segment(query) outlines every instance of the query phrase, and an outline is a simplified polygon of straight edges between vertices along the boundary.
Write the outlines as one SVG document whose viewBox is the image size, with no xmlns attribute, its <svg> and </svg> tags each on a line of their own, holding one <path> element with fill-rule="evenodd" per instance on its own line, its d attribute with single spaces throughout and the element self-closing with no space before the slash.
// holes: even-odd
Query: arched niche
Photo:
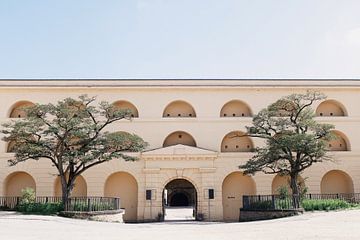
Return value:
<svg viewBox="0 0 360 240">
<path fill-rule="evenodd" d="M 14 172 L 7 176 L 4 182 L 4 190 L 5 196 L 21 196 L 22 194 L 22 190 L 26 188 L 32 188 L 36 193 L 36 184 L 34 178 L 29 174 L 25 172 L 21 171 L 17 172 Z"/>
<path fill-rule="evenodd" d="M 239 221 L 239 215 L 240 209 L 243 205 L 243 200 L 242 202 L 243 195 L 256 195 L 256 186 L 255 182 L 251 176 L 247 176 L 240 172 L 233 172 L 226 176 L 222 184 L 222 193 L 223 215 L 224 221 Z"/>
<path fill-rule="evenodd" d="M 78 176 L 75 180 L 74 186 L 72 191 L 71 193 L 71 197 L 86 197 L 87 195 L 87 185 L 85 180 L 82 176 Z M 55 181 L 54 188 L 54 194 L 57 198 L 58 197 L 62 196 L 62 190 L 61 181 L 60 177 L 57 177 Z"/>
<path fill-rule="evenodd" d="M 16 146 L 16 142 L 15 141 L 11 141 L 7 143 L 7 145 L 6 152 L 9 153 L 13 153 L 15 150 Z"/>
<path fill-rule="evenodd" d="M 192 118 L 196 117 L 196 113 L 194 109 L 190 104 L 186 102 L 181 100 L 176 100 L 178 101 L 174 101 L 167 105 L 167 106 L 164 110 L 163 115 L 164 119 L 166 117 L 170 117 L 175 118 L 173 117 L 188 118 Z"/>
<path fill-rule="evenodd" d="M 26 108 L 34 106 L 35 104 L 29 101 L 21 101 L 16 103 L 12 106 L 12 107 L 10 111 L 9 117 L 12 118 L 25 118 L 27 115 L 25 110 Z"/>
<path fill-rule="evenodd" d="M 228 102 L 222 107 L 222 108 L 220 112 L 220 117 L 250 117 L 252 116 L 252 112 L 249 106 L 244 102 L 240 100 L 233 100 Z"/>
<path fill-rule="evenodd" d="M 115 151 L 115 150 L 119 151 L 123 151 L 130 148 L 132 144 L 133 141 L 131 140 L 133 137 L 133 135 L 127 132 L 123 131 L 117 131 L 115 132 L 110 133 L 107 135 L 111 150 L 111 151 Z"/>
<path fill-rule="evenodd" d="M 282 187 L 286 187 L 287 190 L 289 194 L 292 194 L 292 191 L 290 185 L 290 176 L 277 174 L 273 179 L 272 184 L 272 194 L 279 194 Z M 297 180 L 300 190 L 303 189 L 305 189 L 305 182 L 304 180 L 300 175 Z"/>
<path fill-rule="evenodd" d="M 324 175 L 321 181 L 321 186 L 320 186 L 322 195 L 323 194 L 328 194 L 347 193 L 354 193 L 354 189 L 353 182 L 351 178 L 348 174 L 343 171 L 339 170 L 331 170 Z"/>
<path fill-rule="evenodd" d="M 123 110 L 130 110 L 131 114 L 131 117 L 136 118 L 140 117 L 139 116 L 138 110 L 135 106 L 135 105 L 130 102 L 124 100 L 120 100 L 115 102 L 114 101 L 113 106 L 116 108 L 114 109 Z"/>
<path fill-rule="evenodd" d="M 328 151 L 350 151 L 350 143 L 348 139 L 345 135 L 345 134 L 337 130 L 333 130 L 332 133 L 334 134 L 335 138 L 327 142 L 327 147 Z"/>
<path fill-rule="evenodd" d="M 6 152 L 9 153 L 13 153 L 17 147 L 21 146 L 24 142 L 23 140 L 19 141 L 12 140 L 12 141 L 7 142 L 6 148 Z M 29 139 L 33 139 L 31 140 L 35 141 L 35 137 L 29 136 Z"/>
<path fill-rule="evenodd" d="M 190 134 L 183 131 L 176 131 L 167 136 L 165 140 L 164 139 L 163 147 L 165 147 L 180 144 L 196 147 L 197 146 L 195 141 L 193 137 Z"/>
<path fill-rule="evenodd" d="M 234 131 L 229 133 L 223 138 L 221 145 L 221 152 L 249 152 L 253 151 L 254 146 L 252 141 L 250 137 L 244 135 L 246 134 L 240 131 Z"/>
<path fill-rule="evenodd" d="M 321 102 L 317 108 L 316 111 L 316 116 L 321 116 L 319 117 L 326 116 L 347 116 L 347 112 L 343 104 L 335 100 L 326 100 L 322 102 Z"/>
<path fill-rule="evenodd" d="M 110 175 L 107 179 L 105 183 L 104 190 L 104 197 L 119 197 L 121 204 L 121 208 L 125 208 L 125 214 L 123 218 L 125 222 L 137 222 L 138 193 L 138 184 L 134 176 L 129 173 L 125 172 L 117 172 Z"/>
</svg>

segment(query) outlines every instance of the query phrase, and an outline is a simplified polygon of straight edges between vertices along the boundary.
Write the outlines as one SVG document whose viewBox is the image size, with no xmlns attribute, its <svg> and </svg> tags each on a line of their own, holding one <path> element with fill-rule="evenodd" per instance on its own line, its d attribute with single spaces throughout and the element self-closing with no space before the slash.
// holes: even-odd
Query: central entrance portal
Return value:
<svg viewBox="0 0 360 240">
<path fill-rule="evenodd" d="M 165 221 L 195 220 L 197 205 L 197 193 L 195 188 L 193 184 L 187 180 L 183 179 L 176 179 L 169 182 L 165 187 L 163 191 L 163 205 L 164 217 Z"/>
</svg>

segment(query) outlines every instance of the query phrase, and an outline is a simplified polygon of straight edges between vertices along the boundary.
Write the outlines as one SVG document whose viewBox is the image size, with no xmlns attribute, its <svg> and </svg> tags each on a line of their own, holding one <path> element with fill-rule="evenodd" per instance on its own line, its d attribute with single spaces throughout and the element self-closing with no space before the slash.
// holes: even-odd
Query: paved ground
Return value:
<svg viewBox="0 0 360 240">
<path fill-rule="evenodd" d="M 186 220 L 195 220 L 195 218 L 193 215 L 193 207 L 166 207 L 165 210 L 165 220 L 169 221 Z"/>
<path fill-rule="evenodd" d="M 0 212 L 0 240 L 26 240 L 30 239 L 43 240 L 41 239 L 52 240 L 63 239 L 70 240 L 80 240 L 84 239 L 88 240 L 123 239 L 139 239 L 143 240 L 152 239 L 191 240 L 215 239 L 219 240 L 224 239 L 228 240 L 239 239 L 272 239 L 276 240 L 287 239 L 327 239 L 356 240 L 360 239 L 360 210 L 347 210 L 349 211 L 308 213 L 301 216 L 273 220 L 243 223 L 220 223 L 188 222 L 171 222 L 144 224 L 129 224 L 107 223 L 81 220 L 69 219 L 59 217 L 45 216 L 20 215 L 12 213 Z"/>
</svg>

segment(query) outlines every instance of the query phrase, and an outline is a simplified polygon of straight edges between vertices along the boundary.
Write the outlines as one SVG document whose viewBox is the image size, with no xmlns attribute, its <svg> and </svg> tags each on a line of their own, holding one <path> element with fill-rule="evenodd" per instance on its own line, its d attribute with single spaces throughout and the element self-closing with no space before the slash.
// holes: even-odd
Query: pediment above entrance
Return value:
<svg viewBox="0 0 360 240">
<path fill-rule="evenodd" d="M 143 152 L 142 151 L 141 157 L 147 159 L 195 159 L 213 159 L 217 158 L 218 154 L 218 152 L 213 151 L 196 147 L 184 145 L 182 144 L 176 144 L 178 145 L 174 145 L 166 147 L 150 150 Z"/>
</svg>

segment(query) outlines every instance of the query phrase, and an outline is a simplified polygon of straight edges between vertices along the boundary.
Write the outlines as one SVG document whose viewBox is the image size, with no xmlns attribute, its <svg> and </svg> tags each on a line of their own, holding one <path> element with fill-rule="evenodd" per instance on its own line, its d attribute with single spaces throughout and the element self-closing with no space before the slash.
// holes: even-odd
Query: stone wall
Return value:
<svg viewBox="0 0 360 240">
<path fill-rule="evenodd" d="M 240 209 L 240 217 L 239 221 L 241 222 L 248 221 L 265 220 L 279 218 L 293 216 L 297 215 L 302 214 L 304 210 L 303 209 L 291 210 L 266 210 L 268 211 L 260 210 L 248 210 Z"/>
</svg>

